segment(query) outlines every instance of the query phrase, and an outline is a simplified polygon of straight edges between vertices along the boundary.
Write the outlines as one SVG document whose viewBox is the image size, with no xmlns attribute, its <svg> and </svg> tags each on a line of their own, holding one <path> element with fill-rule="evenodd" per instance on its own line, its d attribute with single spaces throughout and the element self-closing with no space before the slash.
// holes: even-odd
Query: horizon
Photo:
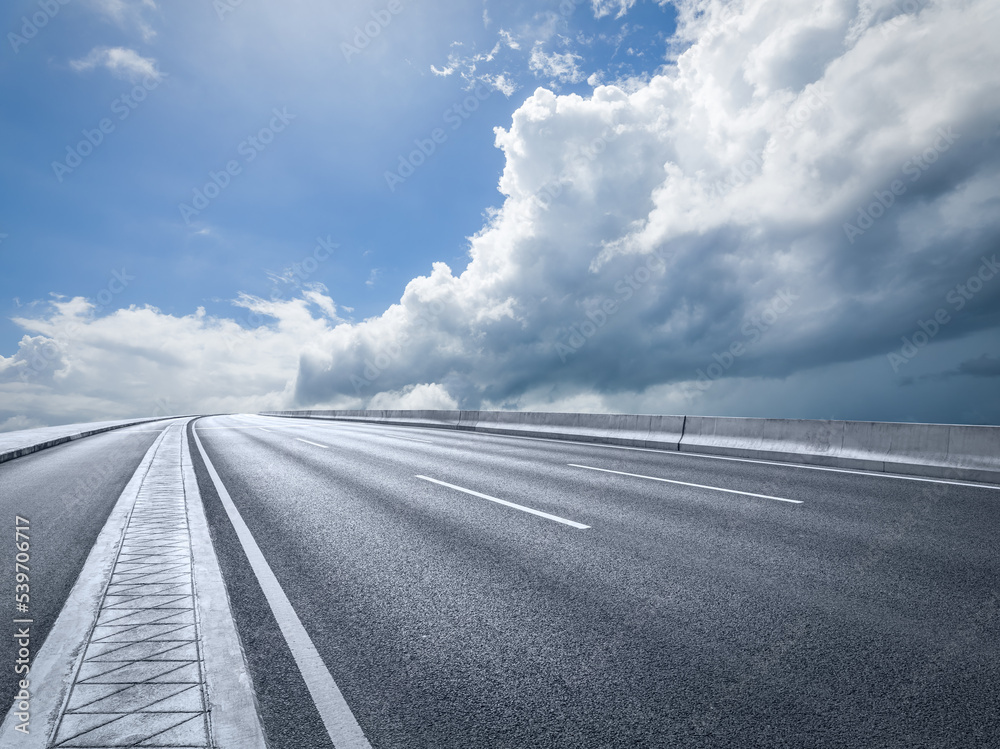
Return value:
<svg viewBox="0 0 1000 749">
<path fill-rule="evenodd" d="M 458 0 L 431 6 L 398 0 L 346 9 L 309 1 L 292 8 L 234 0 L 169 6 L 148 0 L 17 1 L 1 15 L 0 89 L 5 97 L 0 252 L 5 264 L 0 322 L 0 431 L 152 415 L 322 409 L 499 410 L 1000 425 L 1000 262 L 1000 76 L 1000 9 L 983 0 L 956 7 L 927 2 L 828 3 L 819 9 L 781 0 L 729 4 L 713 0 L 558 0 L 530 5 Z"/>
</svg>

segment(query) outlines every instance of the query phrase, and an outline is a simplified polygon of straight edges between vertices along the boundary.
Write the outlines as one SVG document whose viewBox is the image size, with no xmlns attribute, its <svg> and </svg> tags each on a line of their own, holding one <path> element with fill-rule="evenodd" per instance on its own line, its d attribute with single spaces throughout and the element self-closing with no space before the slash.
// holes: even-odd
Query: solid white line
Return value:
<svg viewBox="0 0 1000 749">
<path fill-rule="evenodd" d="M 262 427 L 254 426 L 228 426 L 226 427 L 195 427 L 195 429 L 199 431 L 216 430 L 223 430 L 258 429 Z"/>
<path fill-rule="evenodd" d="M 220 749 L 241 747 L 265 749 L 266 745 L 253 687 L 245 675 L 247 666 L 204 510 L 204 505 L 194 468 L 192 449 L 184 433 L 180 434 L 182 484 L 188 520 L 195 597 L 200 625 L 199 630 L 201 642 L 199 648 L 208 687 L 208 700 L 215 743 Z"/>
<path fill-rule="evenodd" d="M 263 427 L 257 427 L 259 430 L 271 433 L 272 431 L 273 430 L 265 428 Z"/>
<path fill-rule="evenodd" d="M 265 429 L 264 427 L 258 426 L 228 426 L 224 427 L 194 427 L 198 431 L 225 430 L 252 430 Z M 291 429 L 302 428 L 297 425 L 273 425 L 267 430 L 270 431 L 277 428 Z M 146 430 L 149 431 L 159 431 L 157 430 Z"/>
<path fill-rule="evenodd" d="M 408 441 L 417 442 L 427 444 L 434 444 L 433 442 L 426 440 L 414 439 L 416 438 L 402 437 L 397 435 L 396 438 Z"/>
<path fill-rule="evenodd" d="M 710 486 L 644 475 L 611 470 L 576 464 L 568 463 L 569 466 L 608 473 L 686 486 L 728 493 L 767 499 L 796 504 L 801 504 L 803 501 L 783 498 L 772 496 Z"/>
<path fill-rule="evenodd" d="M 298 441 L 306 443 L 315 446 L 325 449 L 329 449 L 329 446 L 303 439 L 299 438 L 294 438 Z"/>
<path fill-rule="evenodd" d="M 537 510 L 500 499 L 468 489 L 435 479 L 420 475 L 416 475 L 417 478 L 453 489 L 509 507 L 579 529 L 587 529 L 591 527 L 589 526 L 569 520 Z"/>
<path fill-rule="evenodd" d="M 199 436 L 195 433 L 195 441 L 218 494 L 299 669 L 330 737 L 336 749 L 372 749 L 356 719 L 300 620 L 249 529 L 232 500 L 204 449 Z"/>
</svg>

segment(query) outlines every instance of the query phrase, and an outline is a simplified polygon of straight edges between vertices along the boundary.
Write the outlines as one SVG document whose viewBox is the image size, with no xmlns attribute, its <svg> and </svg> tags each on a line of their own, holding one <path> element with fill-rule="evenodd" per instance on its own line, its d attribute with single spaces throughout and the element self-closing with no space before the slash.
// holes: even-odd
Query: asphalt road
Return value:
<svg viewBox="0 0 1000 749">
<path fill-rule="evenodd" d="M 1000 747 L 1000 490 L 755 462 L 428 429 L 243 416 L 203 418 L 196 424 L 210 459 L 373 747 L 769 747 Z M 330 743 L 199 457 L 194 458 L 212 531 L 272 747 L 329 747 Z"/>
<path fill-rule="evenodd" d="M 98 534 L 104 525 L 112 508 L 160 431 L 173 421 L 165 421 L 117 430 L 79 440 L 0 464 L 0 513 L 6 528 L 0 548 L 0 599 L 6 622 L 0 637 L 0 700 L 7 706 L 15 695 L 18 677 L 14 670 L 17 650 L 14 639 L 15 596 L 15 515 L 29 520 L 29 613 L 31 619 L 31 652 L 37 653 L 62 607 Z"/>
</svg>

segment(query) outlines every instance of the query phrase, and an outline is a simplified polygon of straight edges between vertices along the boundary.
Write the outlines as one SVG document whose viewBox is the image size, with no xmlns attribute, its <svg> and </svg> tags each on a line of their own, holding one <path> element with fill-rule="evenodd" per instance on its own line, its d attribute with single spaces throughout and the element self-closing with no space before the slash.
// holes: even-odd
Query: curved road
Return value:
<svg viewBox="0 0 1000 749">
<path fill-rule="evenodd" d="M 1000 490 L 768 463 L 441 430 L 237 415 L 202 419 L 196 425 L 211 461 L 373 747 L 962 747 L 1000 745 L 999 579 Z M 199 456 L 195 466 L 270 740 L 274 747 L 331 746 Z"/>
</svg>

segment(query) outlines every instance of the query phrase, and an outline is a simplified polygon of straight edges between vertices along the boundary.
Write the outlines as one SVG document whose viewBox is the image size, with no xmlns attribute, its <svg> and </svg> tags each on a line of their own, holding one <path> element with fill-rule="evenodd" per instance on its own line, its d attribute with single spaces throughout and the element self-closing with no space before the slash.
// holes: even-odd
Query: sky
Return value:
<svg viewBox="0 0 1000 749">
<path fill-rule="evenodd" d="M 1000 424 L 1000 5 L 986 0 L 743 0 L 382 1 L 337 4 L 308 0 L 11 0 L 0 15 L 0 431 L 130 416 L 310 408 L 444 408 L 643 413 Z"/>
</svg>

